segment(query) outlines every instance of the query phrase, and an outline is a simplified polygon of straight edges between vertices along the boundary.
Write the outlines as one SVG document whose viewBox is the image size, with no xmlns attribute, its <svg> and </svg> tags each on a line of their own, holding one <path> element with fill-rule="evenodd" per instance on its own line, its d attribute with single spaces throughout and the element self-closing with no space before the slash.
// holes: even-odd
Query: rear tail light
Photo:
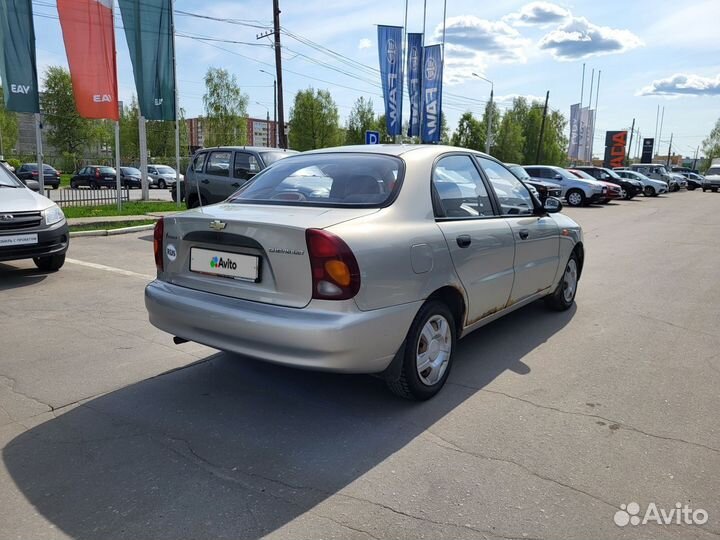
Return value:
<svg viewBox="0 0 720 540">
<path fill-rule="evenodd" d="M 155 263 L 158 271 L 163 271 L 164 266 L 163 261 L 163 249 L 164 227 L 164 221 L 161 217 L 157 222 L 154 228 L 153 237 L 153 242 Z"/>
<path fill-rule="evenodd" d="M 324 230 L 314 229 L 307 229 L 306 238 L 311 266 L 313 291 L 312 298 L 330 300 L 343 300 L 352 298 L 358 293 L 361 281 L 359 268 L 356 258 L 345 242 L 337 236 Z"/>
<path fill-rule="evenodd" d="M 38 174 L 38 171 L 33 171 L 31 172 L 32 176 L 38 176 L 39 172 Z"/>
</svg>

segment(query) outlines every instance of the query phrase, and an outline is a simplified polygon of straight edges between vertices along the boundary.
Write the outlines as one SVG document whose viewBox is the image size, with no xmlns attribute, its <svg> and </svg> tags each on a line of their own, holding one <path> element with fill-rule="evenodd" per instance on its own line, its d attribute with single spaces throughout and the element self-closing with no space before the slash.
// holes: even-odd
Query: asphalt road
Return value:
<svg viewBox="0 0 720 540">
<path fill-rule="evenodd" d="M 450 382 L 437 398 L 417 405 L 394 398 L 376 378 L 295 371 L 221 353 L 193 344 L 177 345 L 147 323 L 141 291 L 154 272 L 148 233 L 115 237 L 73 239 L 67 265 L 55 275 L 36 272 L 30 263 L 0 264 L 0 536 L 4 539 L 149 539 L 448 538 L 716 538 L 720 533 L 720 213 L 720 194 L 693 192 L 565 211 L 584 226 L 587 257 L 575 308 L 559 315 L 533 304 L 472 334 L 460 343 Z M 706 525 L 615 525 L 613 518 L 621 505 L 633 502 L 670 511 L 677 502 L 709 513 Z"/>
</svg>

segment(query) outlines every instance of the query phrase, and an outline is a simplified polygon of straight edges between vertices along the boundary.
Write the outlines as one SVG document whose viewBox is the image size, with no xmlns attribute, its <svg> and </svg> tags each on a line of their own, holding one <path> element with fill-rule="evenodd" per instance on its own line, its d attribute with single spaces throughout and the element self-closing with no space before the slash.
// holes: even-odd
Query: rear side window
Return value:
<svg viewBox="0 0 720 540">
<path fill-rule="evenodd" d="M 720 173 L 720 168 L 712 168 L 708 170 L 706 174 L 709 175 L 719 175 Z"/>
<path fill-rule="evenodd" d="M 193 163 L 193 171 L 199 173 L 203 171 L 203 169 L 207 155 L 206 153 L 200 153 L 194 158 Z"/>
<path fill-rule="evenodd" d="M 217 151 L 210 153 L 206 169 L 206 173 L 221 176 L 229 177 L 230 168 L 232 156 L 232 152 L 224 151 Z"/>
<path fill-rule="evenodd" d="M 489 195 L 475 164 L 468 155 L 451 155 L 439 159 L 434 168 L 432 181 L 438 200 L 434 207 L 436 217 L 447 218 L 475 218 L 495 215 L 494 214 Z"/>
<path fill-rule="evenodd" d="M 526 186 L 515 177 L 510 171 L 500 164 L 487 158 L 479 157 L 478 159 L 495 192 L 499 202 L 501 211 L 503 215 L 515 215 L 532 214 L 534 211 L 534 205 L 532 197 Z"/>
<path fill-rule="evenodd" d="M 308 206 L 351 207 L 379 207 L 391 202 L 402 180 L 403 162 L 398 158 L 392 156 L 356 153 L 305 154 L 283 159 L 261 172 L 229 200 L 234 203 L 286 204 Z"/>
<path fill-rule="evenodd" d="M 236 152 L 234 162 L 234 177 L 239 178 L 246 179 L 259 172 L 260 167 L 256 158 L 255 155 L 245 152 Z"/>
</svg>

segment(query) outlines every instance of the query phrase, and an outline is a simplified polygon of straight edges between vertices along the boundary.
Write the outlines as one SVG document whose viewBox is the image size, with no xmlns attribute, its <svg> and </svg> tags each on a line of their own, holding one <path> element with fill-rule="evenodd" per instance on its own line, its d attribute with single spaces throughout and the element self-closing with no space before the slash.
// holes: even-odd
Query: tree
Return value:
<svg viewBox="0 0 720 540">
<path fill-rule="evenodd" d="M 449 130 L 445 114 L 444 112 L 441 112 L 441 127 L 440 144 L 450 144 Z"/>
<path fill-rule="evenodd" d="M 3 88 L 0 86 L 0 155 L 7 153 L 11 153 L 14 149 L 17 142 L 18 132 L 17 116 L 14 112 L 5 110 Z"/>
<path fill-rule="evenodd" d="M 242 92 L 237 82 L 235 75 L 230 75 L 226 69 L 210 67 L 207 72 L 204 79 L 206 90 L 203 99 L 205 114 L 203 125 L 205 133 L 204 142 L 206 146 L 215 146 L 231 144 L 245 145 L 247 138 L 247 114 L 248 96 Z"/>
<path fill-rule="evenodd" d="M 707 166 L 709 167 L 713 159 L 720 157 L 720 119 L 718 119 L 714 127 L 706 139 L 702 143 L 702 148 L 707 160 Z"/>
<path fill-rule="evenodd" d="M 482 128 L 481 123 L 469 112 L 465 112 L 459 119 L 457 128 L 452 136 L 451 145 L 476 150 L 481 150 L 484 146 L 485 137 Z"/>
<path fill-rule="evenodd" d="M 512 109 L 505 112 L 496 133 L 492 149 L 492 155 L 503 162 L 518 163 L 523 162 L 523 148 L 525 144 L 525 137 L 522 124 L 516 113 Z"/>
<path fill-rule="evenodd" d="M 137 98 L 133 95 L 129 105 L 124 105 L 120 120 L 120 144 L 121 152 L 125 160 L 130 163 L 136 163 L 139 159 L 140 154 L 139 149 L 139 111 Z"/>
<path fill-rule="evenodd" d="M 167 158 L 175 156 L 175 121 L 148 121 L 146 125 L 147 142 L 148 152 L 151 157 L 162 157 Z M 179 110 L 180 146 L 181 156 L 187 151 L 188 139 L 188 135 L 185 125 L 184 112 L 182 108 Z M 221 142 L 212 144 L 208 143 L 206 138 L 205 142 L 206 146 L 213 146 L 225 144 Z M 245 127 L 247 121 L 243 119 L 242 123 Z M 242 143 L 238 142 L 237 144 L 245 144 L 245 138 Z M 244 126 L 242 134 L 246 134 Z M 174 165 L 170 163 L 167 165 Z"/>
<path fill-rule="evenodd" d="M 69 72 L 60 66 L 49 66 L 45 72 L 44 89 L 42 96 L 42 108 L 44 113 L 48 142 L 64 155 L 77 157 L 89 141 L 90 133 L 89 121 L 79 116 L 76 109 L 73 94 L 71 79 Z"/>
<path fill-rule="evenodd" d="M 345 143 L 352 145 L 365 143 L 365 132 L 369 130 L 375 130 L 376 122 L 372 100 L 361 96 L 355 103 L 348 118 L 345 140 Z"/>
<path fill-rule="evenodd" d="M 293 106 L 290 112 L 290 131 L 289 135 L 291 148 L 302 151 L 319 148 L 324 148 L 337 145 L 341 143 L 340 135 L 338 109 L 328 90 L 316 90 L 309 88 L 296 94 Z"/>
</svg>

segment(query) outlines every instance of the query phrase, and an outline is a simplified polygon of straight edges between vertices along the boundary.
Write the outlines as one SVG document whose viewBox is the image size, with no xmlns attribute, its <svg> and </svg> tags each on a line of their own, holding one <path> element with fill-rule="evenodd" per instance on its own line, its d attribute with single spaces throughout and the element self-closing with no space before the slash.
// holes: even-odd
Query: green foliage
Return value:
<svg viewBox="0 0 720 540">
<path fill-rule="evenodd" d="M 291 148 L 302 151 L 319 148 L 323 148 L 335 146 L 341 143 L 341 132 L 339 126 L 339 116 L 337 107 L 328 90 L 316 90 L 309 88 L 296 94 L 293 106 L 290 112 L 290 125 L 289 142 Z"/>
<path fill-rule="evenodd" d="M 134 94 L 128 106 L 124 105 L 120 119 L 120 146 L 123 162 L 130 163 L 135 163 L 139 162 L 140 153 L 139 146 L 139 116 L 140 116 L 138 103 Z"/>
<path fill-rule="evenodd" d="M 204 141 L 205 146 L 236 145 L 244 145 L 247 141 L 247 114 L 248 96 L 242 92 L 237 82 L 235 75 L 230 75 L 226 69 L 210 67 L 207 72 L 204 79 L 206 90 L 203 99 L 205 114 L 203 126 L 205 132 Z M 159 138 L 166 134 L 158 129 Z M 151 133 L 148 130 L 148 146 Z M 174 145 L 171 153 L 174 154 Z"/>
<path fill-rule="evenodd" d="M 7 161 L 8 164 L 17 170 L 22 164 L 23 163 L 20 159 L 14 158 L 8 158 Z"/>
<path fill-rule="evenodd" d="M 45 72 L 44 89 L 41 95 L 45 121 L 46 125 L 48 142 L 61 152 L 78 156 L 90 140 L 90 122 L 78 115 L 75 105 L 70 74 L 66 69 L 58 66 L 49 66 Z"/>
<path fill-rule="evenodd" d="M 523 130 L 522 123 L 518 121 L 517 113 L 512 110 L 508 110 L 503 116 L 499 126 L 496 131 L 492 148 L 492 155 L 503 162 L 510 163 L 519 163 L 524 161 L 524 156 L 523 151 L 526 139 Z"/>
<path fill-rule="evenodd" d="M 349 116 L 345 133 L 345 143 L 350 145 L 365 144 L 365 132 L 368 130 L 375 130 L 376 126 L 376 122 L 372 100 L 361 97 L 355 102 Z"/>
<path fill-rule="evenodd" d="M 702 148 L 707 160 L 706 164 L 708 169 L 713 159 L 720 157 L 720 120 L 719 118 L 708 136 L 702 143 Z"/>
<path fill-rule="evenodd" d="M 481 122 L 474 118 L 471 112 L 465 112 L 460 118 L 456 129 L 452 136 L 451 145 L 476 150 L 483 150 L 485 142 L 485 133 Z"/>
<path fill-rule="evenodd" d="M 18 130 L 17 116 L 14 112 L 5 110 L 3 89 L 1 86 L 0 89 L 0 155 L 8 154 L 12 152 L 17 142 Z"/>
</svg>

